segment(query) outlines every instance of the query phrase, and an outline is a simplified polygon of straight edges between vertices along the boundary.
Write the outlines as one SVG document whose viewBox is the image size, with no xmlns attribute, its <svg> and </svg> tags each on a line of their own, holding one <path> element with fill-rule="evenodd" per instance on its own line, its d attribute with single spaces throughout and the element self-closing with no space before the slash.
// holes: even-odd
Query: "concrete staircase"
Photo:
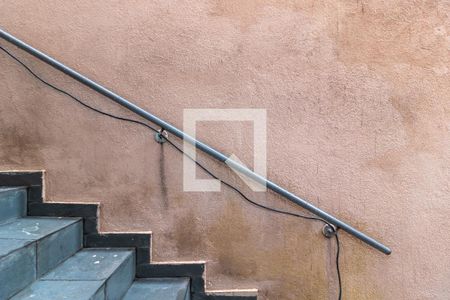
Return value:
<svg viewBox="0 0 450 300">
<path fill-rule="evenodd" d="M 169 263 L 151 263 L 151 233 L 99 233 L 97 229 L 99 204 L 44 203 L 43 199 L 43 172 L 10 173 L 0 172 L 0 299 L 37 299 L 41 300 L 64 299 L 118 299 L 133 300 L 142 299 L 175 300 L 226 299 L 256 299 L 257 290 L 205 291 L 204 284 L 205 262 Z"/>
</svg>

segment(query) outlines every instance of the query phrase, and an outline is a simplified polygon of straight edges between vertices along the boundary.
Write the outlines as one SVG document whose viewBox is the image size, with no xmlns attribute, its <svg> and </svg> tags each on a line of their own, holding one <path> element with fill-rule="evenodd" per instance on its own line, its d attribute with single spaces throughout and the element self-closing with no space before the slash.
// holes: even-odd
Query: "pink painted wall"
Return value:
<svg viewBox="0 0 450 300">
<path fill-rule="evenodd" d="M 0 26 L 181 128 L 183 108 L 266 108 L 268 113 L 268 175 L 273 180 L 391 246 L 394 254 L 386 257 L 346 234 L 341 234 L 344 299 L 450 299 L 450 240 L 448 234 L 450 199 L 450 1 L 284 1 L 266 0 L 142 1 L 60 1 L 2 0 L 0 4 Z M 0 170 L 47 169 L 47 198 L 51 201 L 102 202 L 101 229 L 105 231 L 131 231 L 152 230 L 154 234 L 153 260 L 208 260 L 208 288 L 260 288 L 260 299 L 335 299 L 337 288 L 334 262 L 335 244 L 321 237 L 321 224 L 274 215 L 250 206 L 224 187 L 221 193 L 187 193 L 182 191 L 182 157 L 170 147 L 157 145 L 149 132 L 142 128 L 106 118 L 84 109 L 66 97 L 43 86 L 2 53 L 0 59 Z M 205 141 L 228 153 L 235 153 L 251 163 L 251 126 L 218 122 L 199 127 L 198 135 Z M 47 80 L 74 93 L 93 105 L 124 116 L 132 116 L 124 110 L 0 40 Z M 270 193 L 252 196 L 263 203 L 292 211 L 303 211 Z M 227 170 L 205 157 L 201 158 L 217 172 L 242 187 L 241 182 Z"/>
</svg>

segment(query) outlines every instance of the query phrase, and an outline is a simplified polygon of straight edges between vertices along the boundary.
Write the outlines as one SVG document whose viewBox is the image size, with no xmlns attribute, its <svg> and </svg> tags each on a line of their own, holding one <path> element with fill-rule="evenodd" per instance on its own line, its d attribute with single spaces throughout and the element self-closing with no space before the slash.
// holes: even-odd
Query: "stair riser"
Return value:
<svg viewBox="0 0 450 300">
<path fill-rule="evenodd" d="M 123 300 L 144 300 L 153 299 L 176 300 L 190 300 L 190 282 L 189 278 L 155 278 L 153 279 L 141 279 L 134 282 L 129 290 Z"/>
<path fill-rule="evenodd" d="M 26 213 L 27 195 L 26 189 L 11 189 L 13 190 L 0 191 L 0 224 L 12 219 L 23 217 Z"/>
<path fill-rule="evenodd" d="M 135 256 L 131 255 L 127 260 L 123 262 L 121 266 L 116 270 L 106 282 L 105 287 L 106 300 L 118 300 L 122 299 L 131 285 L 135 277 Z"/>
<path fill-rule="evenodd" d="M 107 299 L 105 297 L 105 291 L 103 286 L 101 290 L 100 290 L 92 297 L 88 300 L 103 300 Z"/>
<path fill-rule="evenodd" d="M 83 232 L 82 223 L 81 221 L 64 228 L 49 236 L 42 239 L 37 242 L 37 276 L 39 278 L 46 273 L 77 252 L 82 246 L 82 238 Z"/>
<path fill-rule="evenodd" d="M 24 247 L 10 253 L 0 259 L 0 299 L 7 299 L 21 290 L 36 280 L 36 243 L 31 243 Z"/>
</svg>

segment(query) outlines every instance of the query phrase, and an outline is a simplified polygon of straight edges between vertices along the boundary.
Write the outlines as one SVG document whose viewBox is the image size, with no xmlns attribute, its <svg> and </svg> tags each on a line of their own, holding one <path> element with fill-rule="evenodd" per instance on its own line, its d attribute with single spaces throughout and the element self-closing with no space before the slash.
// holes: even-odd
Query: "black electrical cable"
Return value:
<svg viewBox="0 0 450 300">
<path fill-rule="evenodd" d="M 340 246 L 340 242 L 338 236 L 338 228 L 336 228 L 331 224 L 320 218 L 307 216 L 266 206 L 252 200 L 236 187 L 229 183 L 219 178 L 205 167 L 205 166 L 186 153 L 178 146 L 166 137 L 162 135 L 162 130 L 160 131 L 153 127 L 143 122 L 136 120 L 118 116 L 102 111 L 87 104 L 78 98 L 69 93 L 57 87 L 43 79 L 24 63 L 0 45 L 0 49 L 22 66 L 32 75 L 41 82 L 51 88 L 71 98 L 83 106 L 100 114 L 119 120 L 141 125 L 159 134 L 161 139 L 166 141 L 178 151 L 190 159 L 199 167 L 212 177 L 239 194 L 242 198 L 251 204 L 258 207 L 272 212 L 309 220 L 319 221 L 330 226 L 334 232 L 333 232 L 336 242 L 336 266 L 339 288 L 338 299 L 342 300 L 342 284 L 339 264 Z"/>
</svg>

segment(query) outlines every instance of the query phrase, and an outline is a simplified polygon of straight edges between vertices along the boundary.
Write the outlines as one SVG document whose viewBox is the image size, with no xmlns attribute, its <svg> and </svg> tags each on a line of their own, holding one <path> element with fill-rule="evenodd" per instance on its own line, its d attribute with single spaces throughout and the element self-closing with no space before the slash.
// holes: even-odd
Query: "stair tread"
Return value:
<svg viewBox="0 0 450 300">
<path fill-rule="evenodd" d="M 50 281 L 38 280 L 15 296 L 10 299 L 13 300 L 26 299 L 41 300 L 49 300 L 72 299 L 77 300 L 104 299 L 103 281 Z"/>
<path fill-rule="evenodd" d="M 27 217 L 23 218 L 16 219 L 10 222 L 0 225 L 0 239 L 32 240 L 38 240 L 52 233 L 60 230 L 70 225 L 80 221 L 80 218 L 62 218 L 40 217 Z"/>
<path fill-rule="evenodd" d="M 78 252 L 41 278 L 44 280 L 107 280 L 114 272 L 118 268 L 128 259 L 131 259 L 134 253 L 133 250 L 110 248 L 88 248 Z"/>
<path fill-rule="evenodd" d="M 149 300 L 153 299 L 155 300 L 159 299 L 172 300 L 183 300 L 188 299 L 188 295 L 190 280 L 187 278 L 154 278 L 150 279 L 141 279 L 134 281 L 123 300 Z"/>
<path fill-rule="evenodd" d="M 0 259 L 5 256 L 17 250 L 22 248 L 31 243 L 33 242 L 29 240 L 5 239 L 0 239 Z"/>
</svg>

